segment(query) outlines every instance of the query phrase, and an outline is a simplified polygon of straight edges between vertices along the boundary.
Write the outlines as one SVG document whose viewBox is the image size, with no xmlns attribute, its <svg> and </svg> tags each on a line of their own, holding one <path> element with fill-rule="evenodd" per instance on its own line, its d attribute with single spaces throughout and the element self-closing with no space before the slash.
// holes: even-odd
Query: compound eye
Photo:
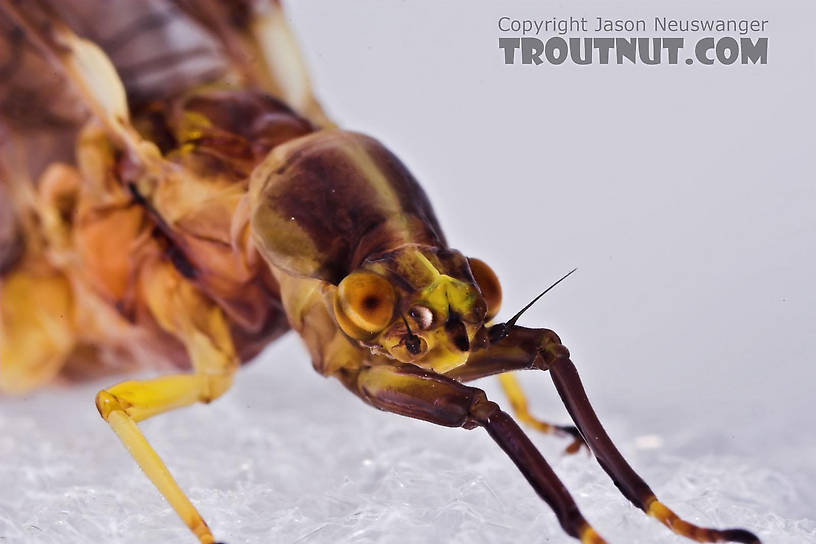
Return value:
<svg viewBox="0 0 816 544">
<path fill-rule="evenodd" d="M 370 339 L 388 326 L 393 319 L 396 302 L 396 294 L 390 282 L 381 276 L 370 272 L 354 272 L 342 280 L 338 287 L 334 303 L 334 310 L 337 323 L 345 333 L 353 338 L 361 340 Z"/>
<path fill-rule="evenodd" d="M 492 269 L 484 262 L 476 258 L 468 258 L 470 269 L 476 283 L 487 305 L 485 321 L 489 321 L 496 316 L 500 308 L 502 296 L 501 287 L 498 278 Z"/>
</svg>

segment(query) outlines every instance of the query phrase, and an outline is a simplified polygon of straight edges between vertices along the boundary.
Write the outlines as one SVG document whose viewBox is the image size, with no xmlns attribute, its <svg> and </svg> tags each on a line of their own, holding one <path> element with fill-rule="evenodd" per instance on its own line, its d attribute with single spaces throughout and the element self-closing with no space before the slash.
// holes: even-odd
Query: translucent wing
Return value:
<svg viewBox="0 0 816 544">
<path fill-rule="evenodd" d="M 196 105 L 217 117 L 220 110 L 245 106 L 264 123 L 247 123 L 259 136 L 256 152 L 311 129 L 278 102 L 255 98 L 249 88 L 270 92 L 317 125 L 330 124 L 315 100 L 294 41 L 277 2 L 212 2 L 204 0 L 100 0 L 11 2 L 0 1 L 0 122 L 0 345 L 0 389 L 25 390 L 51 378 L 78 348 L 88 360 L 88 347 L 129 345 L 131 353 L 145 346 L 174 349 L 146 339 L 143 325 L 135 326 L 141 306 L 137 290 L 138 260 L 144 254 L 164 253 L 185 274 L 197 274 L 196 282 L 230 317 L 242 358 L 248 357 L 287 327 L 277 304 L 275 281 L 261 276 L 249 242 L 241 237 L 240 211 L 243 173 L 253 164 L 247 141 L 224 132 L 216 120 L 182 109 L 190 104 L 181 97 L 205 85 L 248 90 L 222 101 L 217 92 L 208 95 L 215 107 Z M 201 152 L 188 156 L 176 151 L 166 157 L 160 136 L 150 128 L 155 112 L 187 137 L 203 127 L 217 137 L 190 144 Z M 201 160 L 220 162 L 222 168 L 201 169 Z M 50 293 L 43 302 L 36 299 L 37 294 Z M 117 352 L 116 361 L 128 359 Z"/>
</svg>

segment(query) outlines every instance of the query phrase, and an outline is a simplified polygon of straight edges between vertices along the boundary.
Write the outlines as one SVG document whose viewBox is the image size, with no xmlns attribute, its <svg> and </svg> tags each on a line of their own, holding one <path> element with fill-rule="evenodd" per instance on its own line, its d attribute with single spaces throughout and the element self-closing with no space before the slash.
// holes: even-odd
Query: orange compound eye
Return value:
<svg viewBox="0 0 816 544">
<path fill-rule="evenodd" d="M 475 280 L 487 305 L 487 309 L 485 321 L 489 321 L 496 316 L 500 308 L 502 296 L 501 286 L 497 277 L 493 270 L 485 263 L 479 259 L 475 258 L 468 258 L 470 269 Z"/>
<path fill-rule="evenodd" d="M 396 302 L 396 294 L 390 282 L 381 276 L 370 272 L 354 272 L 342 280 L 338 287 L 337 294 L 334 301 L 334 313 L 338 324 L 344 332 L 352 338 L 363 340 L 371 338 L 387 327 L 393 320 Z"/>
</svg>

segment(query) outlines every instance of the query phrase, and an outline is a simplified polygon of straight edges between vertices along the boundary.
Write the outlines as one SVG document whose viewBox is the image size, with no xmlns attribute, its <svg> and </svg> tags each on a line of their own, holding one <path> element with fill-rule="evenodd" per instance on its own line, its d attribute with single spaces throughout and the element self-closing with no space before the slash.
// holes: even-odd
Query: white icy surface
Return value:
<svg viewBox="0 0 816 544">
<path fill-rule="evenodd" d="M 348 394 L 338 384 L 314 375 L 296 338 L 290 335 L 240 374 L 235 389 L 211 406 L 196 406 L 142 423 L 143 429 L 215 531 L 216 537 L 229 543 L 294 542 L 569 542 L 546 505 L 533 493 L 521 475 L 482 431 L 443 428 L 375 411 Z M 126 544 L 194 541 L 97 415 L 92 402 L 98 384 L 70 390 L 45 391 L 30 399 L 0 399 L 0 542 L 47 543 L 121 542 Z M 649 424 L 648 434 L 627 425 L 625 412 L 601 414 L 625 454 L 665 502 L 692 521 L 706 525 L 749 527 L 773 544 L 816 542 L 814 448 L 811 437 L 800 440 L 779 422 L 760 421 L 748 431 L 745 424 L 735 429 L 742 443 L 736 443 L 726 422 L 709 419 L 683 424 L 666 416 Z M 667 543 L 683 541 L 627 504 L 593 460 L 585 455 L 561 456 L 564 440 L 532 435 L 593 524 L 612 542 Z M 527 373 L 524 380 L 534 399 L 536 411 L 563 420 L 549 376 Z M 483 384 L 495 400 L 504 401 L 490 382 Z M 641 410 L 632 405 L 628 413 L 636 417 Z"/>
</svg>

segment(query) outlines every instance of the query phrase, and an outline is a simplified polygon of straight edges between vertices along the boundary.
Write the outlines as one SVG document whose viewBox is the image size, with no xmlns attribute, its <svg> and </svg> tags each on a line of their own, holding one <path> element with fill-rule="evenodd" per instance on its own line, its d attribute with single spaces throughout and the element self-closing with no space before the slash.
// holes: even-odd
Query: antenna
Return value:
<svg viewBox="0 0 816 544">
<path fill-rule="evenodd" d="M 523 313 L 527 310 L 544 295 L 576 271 L 577 271 L 577 268 L 573 268 L 573 269 L 548 287 L 525 306 L 509 320 L 504 324 L 508 327 L 514 326 L 517 321 Z"/>
<path fill-rule="evenodd" d="M 527 310 L 544 295 L 576 271 L 578 268 L 574 268 L 551 285 L 548 287 L 525 306 L 510 319 L 506 322 L 497 324 L 491 327 L 488 332 L 488 337 L 491 344 L 497 342 L 506 337 L 509 331 L 516 323 L 523 313 Z"/>
<path fill-rule="evenodd" d="M 406 347 L 410 353 L 414 355 L 418 354 L 421 350 L 421 343 L 419 337 L 413 334 L 407 321 L 407 320 L 403 314 L 400 314 L 406 327 L 407 331 L 407 337 L 405 341 Z"/>
</svg>

